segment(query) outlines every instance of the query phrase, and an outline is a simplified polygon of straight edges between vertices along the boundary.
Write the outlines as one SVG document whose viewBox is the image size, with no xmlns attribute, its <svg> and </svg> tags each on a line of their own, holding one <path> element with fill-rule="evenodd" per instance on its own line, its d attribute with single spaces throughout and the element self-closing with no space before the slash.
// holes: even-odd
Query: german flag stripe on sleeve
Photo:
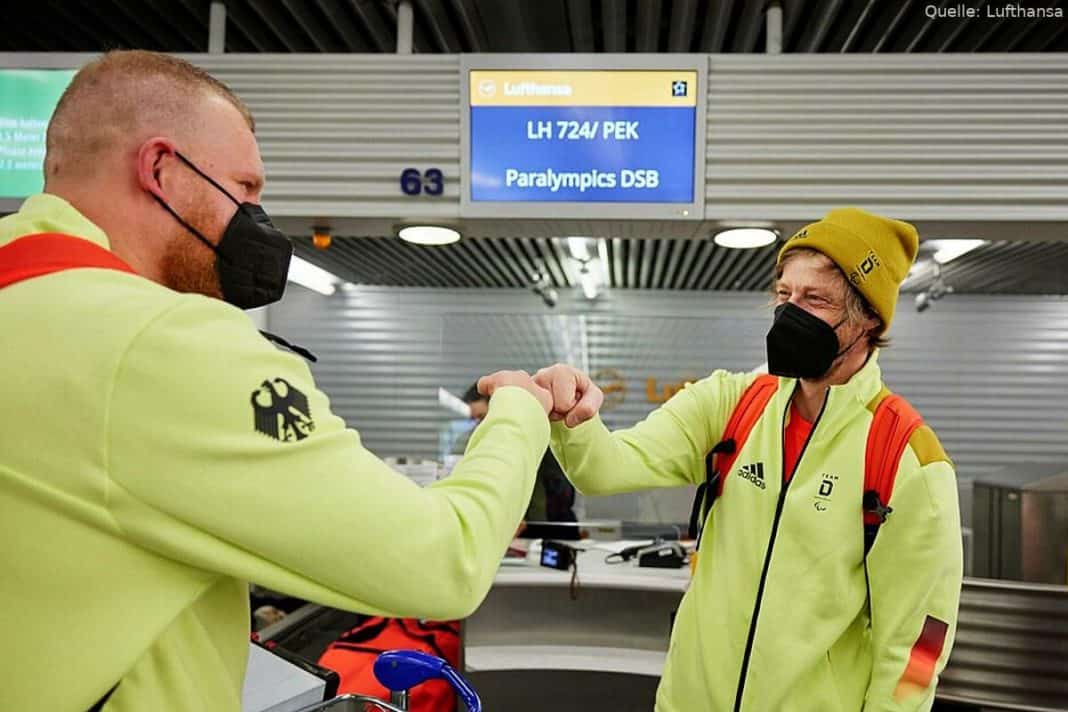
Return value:
<svg viewBox="0 0 1068 712">
<path fill-rule="evenodd" d="M 936 665 L 942 651 L 948 630 L 948 624 L 931 616 L 927 616 L 920 634 L 912 649 L 906 668 L 895 690 L 894 699 L 900 701 L 927 689 L 934 677 Z"/>
</svg>

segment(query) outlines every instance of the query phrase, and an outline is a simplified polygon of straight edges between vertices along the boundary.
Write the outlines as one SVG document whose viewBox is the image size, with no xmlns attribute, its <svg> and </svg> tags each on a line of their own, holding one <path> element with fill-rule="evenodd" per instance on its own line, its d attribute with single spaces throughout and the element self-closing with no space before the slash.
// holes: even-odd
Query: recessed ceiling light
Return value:
<svg viewBox="0 0 1068 712">
<path fill-rule="evenodd" d="M 457 242 L 461 239 L 461 235 L 456 229 L 438 226 L 428 226 L 420 225 L 405 227 L 399 230 L 398 234 L 401 239 L 414 244 L 425 245 L 445 245 Z"/>
<path fill-rule="evenodd" d="M 749 227 L 727 229 L 717 233 L 714 237 L 715 244 L 724 247 L 738 249 L 752 249 L 772 244 L 778 237 L 776 232 L 770 229 Z"/>
</svg>

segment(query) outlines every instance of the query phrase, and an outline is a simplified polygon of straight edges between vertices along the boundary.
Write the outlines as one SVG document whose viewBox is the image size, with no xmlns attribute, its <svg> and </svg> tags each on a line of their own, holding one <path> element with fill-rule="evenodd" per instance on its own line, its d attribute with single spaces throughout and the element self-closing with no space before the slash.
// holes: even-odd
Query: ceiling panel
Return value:
<svg viewBox="0 0 1068 712">
<path fill-rule="evenodd" d="M 536 273 L 546 274 L 555 288 L 577 288 L 580 263 L 570 257 L 565 240 L 558 238 L 472 238 L 444 247 L 422 247 L 389 237 L 350 238 L 336 237 L 326 251 L 314 249 L 308 237 L 294 237 L 297 254 L 352 283 L 385 286 L 469 288 L 529 288 Z M 604 241 L 609 289 L 762 291 L 770 287 L 771 271 L 778 245 L 752 250 L 735 250 L 718 247 L 709 239 L 665 239 L 613 238 Z M 989 243 L 950 262 L 942 270 L 943 280 L 958 293 L 987 294 L 1068 294 L 1068 243 L 1001 241 Z M 916 292 L 929 288 L 935 277 L 930 270 L 906 283 L 905 291 Z M 928 263 L 931 250 L 924 249 L 920 258 Z"/>
<path fill-rule="evenodd" d="M 758 52 L 764 49 L 764 0 L 413 0 L 416 52 Z M 1068 51 L 1068 21 L 988 17 L 989 0 L 968 0 L 962 4 L 980 10 L 975 20 L 928 19 L 922 0 L 783 0 L 783 52 L 1029 52 Z M 44 0 L 40 2 L 18 2 L 5 9 L 5 31 L 0 38 L 0 51 L 92 51 L 132 47 L 177 52 L 206 51 L 210 0 L 103 0 L 93 3 L 68 0 Z M 396 3 L 390 0 L 227 0 L 227 52 L 390 52 L 395 46 Z M 1065 0 L 1029 0 L 1026 7 L 1065 8 Z M 63 32 L 40 31 L 50 27 L 63 27 Z"/>
</svg>

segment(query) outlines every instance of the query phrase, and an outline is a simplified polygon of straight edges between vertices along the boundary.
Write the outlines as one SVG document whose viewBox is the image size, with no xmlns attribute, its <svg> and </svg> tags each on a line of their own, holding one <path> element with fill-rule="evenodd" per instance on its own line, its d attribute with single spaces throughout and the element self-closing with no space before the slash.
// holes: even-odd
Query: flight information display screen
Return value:
<svg viewBox="0 0 1068 712">
<path fill-rule="evenodd" d="M 474 70 L 469 70 L 469 200 L 473 203 L 527 202 L 691 204 L 695 199 L 695 153 L 697 149 L 698 74 L 691 70 Z"/>
</svg>

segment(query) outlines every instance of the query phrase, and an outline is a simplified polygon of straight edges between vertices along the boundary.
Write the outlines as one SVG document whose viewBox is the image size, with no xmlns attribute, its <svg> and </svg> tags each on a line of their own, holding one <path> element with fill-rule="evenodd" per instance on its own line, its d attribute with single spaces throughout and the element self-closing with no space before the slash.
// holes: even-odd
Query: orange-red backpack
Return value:
<svg viewBox="0 0 1068 712">
<path fill-rule="evenodd" d="M 864 551 L 865 557 L 873 545 L 879 529 L 892 511 L 889 505 L 900 460 L 912 434 L 924 424 L 922 417 L 903 397 L 893 394 L 884 387 L 869 406 L 875 412 L 867 437 L 865 464 L 865 477 L 862 506 L 864 525 Z M 746 389 L 728 421 L 721 440 L 706 455 L 706 479 L 698 488 L 690 520 L 690 537 L 699 540 L 700 529 L 714 502 L 722 492 L 725 478 L 732 470 L 737 456 L 767 404 L 777 391 L 779 379 L 772 375 L 761 375 Z"/>
<path fill-rule="evenodd" d="M 389 650 L 418 650 L 443 658 L 454 668 L 459 669 L 460 645 L 460 622 L 434 622 L 406 619 L 371 617 L 347 632 L 329 646 L 319 659 L 319 665 L 336 671 L 341 679 L 338 694 L 350 693 L 373 696 L 389 701 L 389 691 L 377 681 L 373 673 L 373 664 L 378 655 Z M 415 712 L 453 712 L 456 708 L 456 696 L 446 680 L 430 680 L 411 690 L 409 696 L 409 709 Z"/>
</svg>

